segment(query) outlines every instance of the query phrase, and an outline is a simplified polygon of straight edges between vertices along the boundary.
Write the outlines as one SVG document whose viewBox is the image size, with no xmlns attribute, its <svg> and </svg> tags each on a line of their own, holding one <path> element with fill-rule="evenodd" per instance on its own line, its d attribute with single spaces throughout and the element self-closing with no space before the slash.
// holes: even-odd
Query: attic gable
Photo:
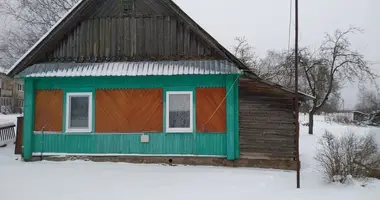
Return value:
<svg viewBox="0 0 380 200">
<path fill-rule="evenodd" d="M 228 60 L 245 71 L 251 71 L 199 26 L 176 5 L 170 0 L 81 0 L 71 12 L 46 35 L 11 68 L 9 75 L 14 76 L 27 67 L 37 63 L 46 62 L 89 62 L 155 60 L 174 60 L 185 59 L 189 60 L 210 59 Z"/>
</svg>

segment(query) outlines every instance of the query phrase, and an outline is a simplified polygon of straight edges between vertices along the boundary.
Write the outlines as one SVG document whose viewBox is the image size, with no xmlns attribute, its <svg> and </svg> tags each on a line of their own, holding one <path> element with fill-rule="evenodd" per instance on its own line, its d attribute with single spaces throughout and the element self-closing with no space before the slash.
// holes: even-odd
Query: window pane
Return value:
<svg viewBox="0 0 380 200">
<path fill-rule="evenodd" d="M 88 128 L 89 124 L 88 122 L 89 116 L 88 117 L 89 105 L 89 97 L 71 97 L 70 100 L 70 128 Z"/>
<path fill-rule="evenodd" d="M 188 94 L 170 94 L 169 97 L 169 128 L 190 128 L 190 102 L 191 104 L 190 95 Z"/>
</svg>

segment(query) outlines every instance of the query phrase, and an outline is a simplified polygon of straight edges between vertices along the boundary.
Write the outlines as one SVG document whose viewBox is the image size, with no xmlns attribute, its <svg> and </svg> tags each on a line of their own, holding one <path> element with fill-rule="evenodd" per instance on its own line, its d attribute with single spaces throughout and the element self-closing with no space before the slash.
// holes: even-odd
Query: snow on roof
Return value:
<svg viewBox="0 0 380 200">
<path fill-rule="evenodd" d="M 207 74 L 238 74 L 242 72 L 233 64 L 225 60 L 211 60 L 191 61 L 186 60 L 182 61 L 153 61 L 131 62 L 92 63 L 44 63 L 36 64 L 30 67 L 29 67 L 19 74 L 19 77 L 72 77 L 95 76 L 137 76 L 160 75 L 184 75 Z"/>
<path fill-rule="evenodd" d="M 12 67 L 8 69 L 7 74 L 13 70 L 16 66 L 20 64 L 21 61 L 25 59 L 27 55 L 31 53 L 41 42 L 45 40 L 50 33 L 58 26 L 63 22 L 63 20 L 69 16 L 84 0 L 79 0 L 62 18 L 44 35 L 26 52 L 25 53 Z"/>
</svg>

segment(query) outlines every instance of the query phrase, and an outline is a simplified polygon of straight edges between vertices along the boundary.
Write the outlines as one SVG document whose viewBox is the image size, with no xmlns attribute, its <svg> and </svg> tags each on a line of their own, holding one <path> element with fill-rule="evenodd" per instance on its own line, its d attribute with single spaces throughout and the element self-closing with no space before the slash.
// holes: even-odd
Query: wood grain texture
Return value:
<svg viewBox="0 0 380 200">
<path fill-rule="evenodd" d="M 63 90 L 37 90 L 35 97 L 35 112 L 34 131 L 41 131 L 42 129 L 45 131 L 62 132 L 63 108 Z"/>
<path fill-rule="evenodd" d="M 120 89 L 116 90 L 96 90 L 96 115 L 95 129 L 97 133 L 131 133 L 154 132 L 163 132 L 163 104 L 162 89 Z"/>
<path fill-rule="evenodd" d="M 225 88 L 196 88 L 196 116 L 197 132 L 204 132 L 225 133 L 226 131 L 226 103 L 225 99 L 226 92 Z"/>
<path fill-rule="evenodd" d="M 93 18 L 87 19 L 78 24 L 67 36 L 58 41 L 56 47 L 47 53 L 48 55 L 44 61 L 53 62 L 88 62 L 111 61 L 133 61 L 150 60 L 191 59 L 195 60 L 204 59 L 222 59 L 222 57 L 216 53 L 214 49 L 190 30 L 188 26 L 176 18 L 171 16 L 154 16 L 136 17 L 124 16 L 122 17 L 111 17 Z"/>
<path fill-rule="evenodd" d="M 296 131 L 295 118 L 293 110 L 293 102 L 290 96 L 283 92 L 275 90 L 265 85 L 254 82 L 240 81 L 239 86 L 239 122 L 240 144 L 240 150 L 242 155 L 259 155 L 268 159 L 295 159 L 296 154 Z"/>
</svg>

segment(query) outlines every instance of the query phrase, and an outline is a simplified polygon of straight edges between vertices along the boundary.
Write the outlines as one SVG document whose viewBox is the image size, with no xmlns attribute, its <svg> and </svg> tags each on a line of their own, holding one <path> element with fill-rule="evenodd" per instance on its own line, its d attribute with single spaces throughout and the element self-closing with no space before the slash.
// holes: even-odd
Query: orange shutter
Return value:
<svg viewBox="0 0 380 200">
<path fill-rule="evenodd" d="M 226 133 L 226 103 L 225 99 L 226 92 L 225 88 L 197 88 L 196 93 L 196 118 L 197 132 L 207 132 Z"/>
<path fill-rule="evenodd" d="M 41 131 L 42 129 L 45 131 L 62 132 L 63 108 L 63 90 L 37 90 L 35 97 L 35 119 L 34 131 Z"/>
<path fill-rule="evenodd" d="M 163 132 L 163 106 L 162 89 L 118 89 L 116 90 L 97 90 L 96 93 L 96 133 L 131 133 L 154 132 Z"/>
</svg>

